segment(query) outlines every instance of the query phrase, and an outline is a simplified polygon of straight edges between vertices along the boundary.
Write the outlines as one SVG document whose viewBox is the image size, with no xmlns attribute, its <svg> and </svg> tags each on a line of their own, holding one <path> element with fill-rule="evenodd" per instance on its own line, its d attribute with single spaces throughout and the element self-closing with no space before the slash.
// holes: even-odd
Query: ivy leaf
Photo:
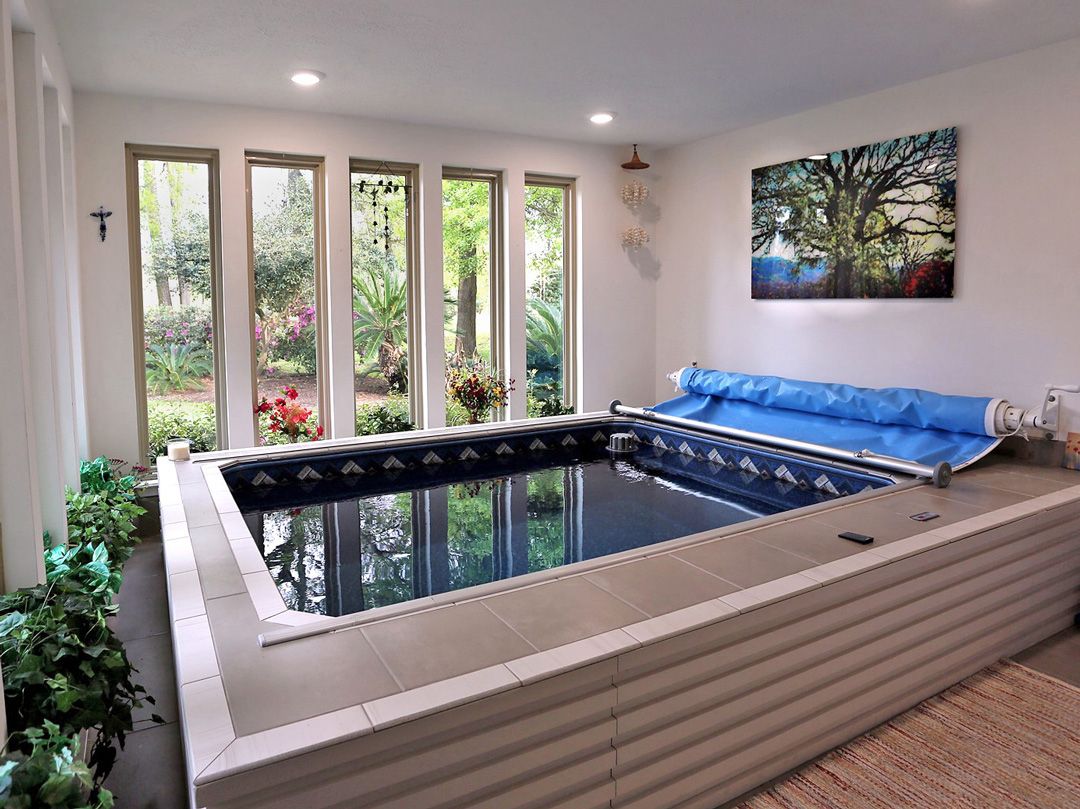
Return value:
<svg viewBox="0 0 1080 809">
<path fill-rule="evenodd" d="M 6 636 L 16 629 L 24 625 L 26 620 L 26 616 L 19 612 L 12 612 L 0 619 L 0 637 Z"/>
</svg>

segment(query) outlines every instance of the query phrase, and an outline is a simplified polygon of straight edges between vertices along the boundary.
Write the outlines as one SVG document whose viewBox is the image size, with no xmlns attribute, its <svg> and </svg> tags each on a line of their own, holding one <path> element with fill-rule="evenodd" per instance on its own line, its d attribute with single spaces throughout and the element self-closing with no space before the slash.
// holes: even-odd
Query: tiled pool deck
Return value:
<svg viewBox="0 0 1080 809">
<path fill-rule="evenodd" d="M 360 618 L 327 619 L 286 609 L 221 475 L 218 457 L 199 462 L 158 462 L 161 520 L 189 774 L 198 786 L 310 750 L 373 733 L 491 695 L 514 689 L 736 616 L 977 533 L 1080 500 L 1080 473 L 990 460 L 959 474 L 947 490 L 907 483 L 609 557 L 362 614 Z M 875 537 L 868 548 L 837 538 L 838 531 L 854 531 Z M 927 524 L 909 516 L 927 510 L 941 515 Z M 341 625 L 335 632 L 313 632 L 326 625 Z M 260 636 L 281 642 L 261 646 Z"/>
</svg>

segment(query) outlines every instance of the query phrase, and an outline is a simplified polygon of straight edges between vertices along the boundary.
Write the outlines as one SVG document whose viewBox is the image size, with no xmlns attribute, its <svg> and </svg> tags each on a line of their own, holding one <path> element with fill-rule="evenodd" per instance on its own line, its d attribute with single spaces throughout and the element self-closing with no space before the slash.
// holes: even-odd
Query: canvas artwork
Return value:
<svg viewBox="0 0 1080 809">
<path fill-rule="evenodd" d="M 752 298 L 951 298 L 954 280 L 957 143 L 955 128 L 947 128 L 755 169 L 752 173 Z"/>
</svg>

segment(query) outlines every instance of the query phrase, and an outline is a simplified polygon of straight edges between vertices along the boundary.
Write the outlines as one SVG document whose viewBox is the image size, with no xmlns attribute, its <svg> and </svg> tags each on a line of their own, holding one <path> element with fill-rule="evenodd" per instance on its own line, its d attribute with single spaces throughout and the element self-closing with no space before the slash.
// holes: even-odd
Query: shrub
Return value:
<svg viewBox="0 0 1080 809">
<path fill-rule="evenodd" d="M 92 460 L 83 460 L 80 465 L 80 481 L 82 493 L 97 493 L 104 492 L 120 498 L 134 501 L 135 496 L 134 490 L 137 480 L 135 475 L 122 475 L 117 472 L 124 465 L 124 461 L 116 459 L 110 459 L 104 456 L 100 456 Z"/>
<path fill-rule="evenodd" d="M 189 345 L 176 344 L 150 345 L 146 352 L 146 382 L 151 391 L 160 395 L 172 391 L 182 391 L 204 388 L 202 380 L 213 373 L 213 360 L 209 351 Z"/>
<path fill-rule="evenodd" d="M 128 559 L 138 539 L 134 538 L 135 521 L 147 511 L 132 500 L 103 492 L 78 493 L 69 488 L 66 493 L 69 541 L 76 543 L 106 543 L 111 561 L 119 566 Z"/>
<path fill-rule="evenodd" d="M 575 413 L 573 406 L 565 405 L 559 397 L 554 396 L 546 398 L 537 398 L 530 395 L 527 399 L 527 415 L 531 418 L 566 415 Z"/>
<path fill-rule="evenodd" d="M 52 586 L 54 593 L 65 592 L 85 595 L 92 600 L 106 606 L 112 603 L 113 597 L 119 592 L 122 576 L 118 559 L 113 557 L 107 543 L 89 544 L 78 543 L 73 545 L 57 545 L 45 550 L 46 583 Z"/>
<path fill-rule="evenodd" d="M 299 304 L 283 312 L 268 314 L 257 319 L 256 336 L 259 355 L 259 368 L 264 370 L 269 366 L 283 361 L 292 365 L 301 373 L 315 373 L 317 368 L 316 353 L 317 341 L 316 312 L 314 306 Z"/>
<path fill-rule="evenodd" d="M 410 418 L 408 401 L 405 397 L 393 396 L 380 403 L 361 404 L 356 407 L 356 435 L 359 436 L 408 431 L 415 429 Z"/>
<path fill-rule="evenodd" d="M 192 452 L 202 452 L 215 450 L 217 445 L 215 407 L 211 402 L 182 402 L 178 403 L 150 402 L 148 408 L 149 458 L 152 460 L 166 453 L 166 443 L 171 438 L 185 438 L 192 441 Z"/>
<path fill-rule="evenodd" d="M 88 768 L 81 760 L 78 736 L 61 733 L 59 727 L 53 722 L 45 721 L 43 728 L 29 728 L 24 734 L 27 752 L 8 752 L 0 763 L 0 804 L 7 809 L 34 809 L 39 806 L 53 809 L 111 809 L 114 804 L 112 793 L 104 789 L 95 790 L 93 778 Z"/>
<path fill-rule="evenodd" d="M 77 761 L 78 746 L 70 741 L 87 728 L 98 731 L 88 759 L 99 785 L 107 776 L 115 760 L 114 740 L 123 749 L 126 733 L 133 729 L 133 710 L 155 702 L 131 677 L 136 672 L 107 620 L 117 612 L 113 602 L 122 580 L 122 564 L 130 557 L 134 544 L 134 520 L 146 512 L 135 501 L 135 477 L 117 475 L 120 463 L 102 457 L 80 464 L 80 479 L 85 492 L 66 491 L 70 544 L 50 547 L 44 552 L 46 583 L 0 596 L 0 665 L 4 672 L 5 703 L 12 735 L 8 741 L 10 755 L 0 766 L 0 793 L 5 807 L 72 806 L 108 809 L 113 803 L 108 791 L 94 791 L 88 769 Z"/>
<path fill-rule="evenodd" d="M 144 319 L 144 334 L 146 346 L 171 344 L 186 345 L 210 351 L 212 350 L 212 317 L 209 305 L 194 305 L 173 307 L 159 306 L 147 310 Z"/>
<path fill-rule="evenodd" d="M 32 754 L 33 738 L 28 731 L 54 721 L 63 735 L 71 736 L 91 727 L 98 732 L 88 760 L 101 782 L 111 769 L 116 755 L 114 740 L 123 748 L 126 734 L 133 729 L 132 711 L 153 700 L 142 687 L 131 680 L 134 670 L 121 643 L 107 626 L 107 619 L 115 613 L 117 607 L 102 603 L 99 597 L 81 591 L 71 580 L 93 579 L 89 572 L 54 576 L 53 582 L 4 595 L 0 600 L 0 659 L 4 672 L 4 685 L 9 725 L 13 733 L 10 745 Z"/>
<path fill-rule="evenodd" d="M 135 487 L 136 477 L 129 475 L 119 475 L 116 470 L 124 463 L 100 456 L 92 461 L 83 461 L 80 465 L 81 492 L 66 490 L 68 530 L 69 547 L 59 546 L 47 550 L 45 562 L 50 582 L 57 576 L 66 575 L 73 569 L 72 561 L 84 564 L 96 573 L 107 574 L 100 562 L 111 562 L 118 570 L 130 556 L 137 539 L 133 536 L 137 519 L 147 511 L 136 503 Z M 120 573 L 116 572 L 116 586 L 111 592 L 117 592 Z M 106 559 L 99 558 L 101 553 L 106 554 Z M 84 558 L 79 553 L 90 554 Z"/>
</svg>

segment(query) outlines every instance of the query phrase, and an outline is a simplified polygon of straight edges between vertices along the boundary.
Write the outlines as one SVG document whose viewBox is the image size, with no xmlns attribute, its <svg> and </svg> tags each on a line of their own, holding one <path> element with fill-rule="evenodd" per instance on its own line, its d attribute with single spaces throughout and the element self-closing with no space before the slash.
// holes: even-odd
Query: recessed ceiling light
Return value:
<svg viewBox="0 0 1080 809">
<path fill-rule="evenodd" d="M 593 124 L 602 125 L 610 123 L 614 119 L 615 114 L 611 112 L 598 112 L 591 115 L 589 119 Z"/>
<path fill-rule="evenodd" d="M 323 73 L 312 70 L 301 70 L 296 72 L 292 75 L 291 79 L 295 84 L 306 87 L 318 84 L 325 76 Z"/>
<path fill-rule="evenodd" d="M 817 161 L 829 159 L 827 154 L 813 154 L 808 156 L 808 159 Z"/>
</svg>

